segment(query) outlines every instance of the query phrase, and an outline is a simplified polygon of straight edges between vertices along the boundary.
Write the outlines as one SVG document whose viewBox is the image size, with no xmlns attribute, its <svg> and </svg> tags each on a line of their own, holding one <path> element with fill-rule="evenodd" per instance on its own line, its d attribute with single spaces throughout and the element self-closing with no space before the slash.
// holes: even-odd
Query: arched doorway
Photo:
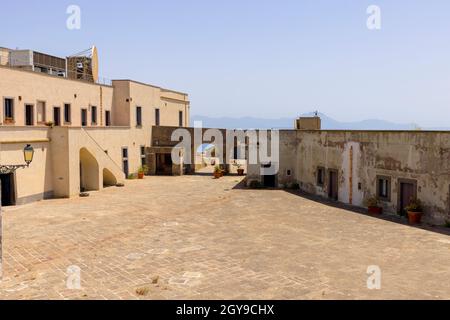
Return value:
<svg viewBox="0 0 450 320">
<path fill-rule="evenodd" d="M 195 156 L 196 165 L 195 172 L 202 174 L 208 174 L 212 175 L 215 167 L 221 165 L 220 160 L 217 156 L 216 152 L 216 147 L 214 144 L 210 144 L 206 143 L 207 144 L 203 144 L 197 148 Z"/>
<path fill-rule="evenodd" d="M 85 148 L 80 149 L 80 191 L 82 192 L 91 191 L 95 191 L 100 189 L 99 180 L 99 166 L 97 161 L 93 155 Z"/>
<path fill-rule="evenodd" d="M 115 176 L 109 170 L 105 168 L 104 170 L 103 168 L 103 187 L 109 187 L 117 185 L 117 180 Z"/>
</svg>

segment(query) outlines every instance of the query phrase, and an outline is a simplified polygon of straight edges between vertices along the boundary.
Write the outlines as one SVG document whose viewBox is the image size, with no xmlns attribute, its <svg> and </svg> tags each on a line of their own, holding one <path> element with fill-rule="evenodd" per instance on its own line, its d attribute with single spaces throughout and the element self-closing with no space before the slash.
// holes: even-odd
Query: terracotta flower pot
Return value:
<svg viewBox="0 0 450 320">
<path fill-rule="evenodd" d="M 138 173 L 138 179 L 144 179 L 144 173 Z"/>
<path fill-rule="evenodd" d="M 237 169 L 238 176 L 243 176 L 244 174 L 244 169 Z"/>
<path fill-rule="evenodd" d="M 383 208 L 374 206 L 369 206 L 368 209 L 368 213 L 371 214 L 381 215 L 383 212 Z"/>
<path fill-rule="evenodd" d="M 421 219 L 423 214 L 422 212 L 414 212 L 408 211 L 408 219 L 410 224 L 419 224 L 421 223 Z"/>
<path fill-rule="evenodd" d="M 217 179 L 221 178 L 222 177 L 222 173 L 220 172 L 214 172 L 214 178 Z"/>
</svg>

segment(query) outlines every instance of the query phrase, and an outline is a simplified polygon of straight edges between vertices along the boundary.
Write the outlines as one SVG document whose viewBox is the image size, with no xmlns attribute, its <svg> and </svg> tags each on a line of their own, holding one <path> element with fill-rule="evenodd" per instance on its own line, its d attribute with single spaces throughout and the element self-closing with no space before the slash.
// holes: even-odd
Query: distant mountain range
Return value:
<svg viewBox="0 0 450 320">
<path fill-rule="evenodd" d="M 294 127 L 295 118 L 288 118 L 268 119 L 252 117 L 230 118 L 232 117 L 221 117 L 217 118 L 197 115 L 191 118 L 192 124 L 193 125 L 195 121 L 202 121 L 204 128 L 244 129 L 293 129 Z M 419 129 L 424 130 L 450 130 L 450 127 L 444 128 L 425 128 L 413 123 L 407 124 L 396 123 L 383 120 L 371 119 L 353 122 L 341 122 L 331 118 L 324 114 L 319 114 L 322 121 L 322 129 L 327 130 L 404 130 L 415 130 Z M 313 116 L 313 113 L 308 113 L 301 116 Z"/>
</svg>

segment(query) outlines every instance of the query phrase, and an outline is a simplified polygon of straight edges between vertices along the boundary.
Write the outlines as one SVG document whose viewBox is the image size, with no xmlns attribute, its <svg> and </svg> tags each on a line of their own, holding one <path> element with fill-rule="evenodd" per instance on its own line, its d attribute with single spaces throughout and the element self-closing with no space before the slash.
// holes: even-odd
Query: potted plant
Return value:
<svg viewBox="0 0 450 320">
<path fill-rule="evenodd" d="M 138 170 L 138 179 L 144 179 L 145 173 L 146 175 L 148 171 L 148 167 L 145 165 L 141 166 Z"/>
<path fill-rule="evenodd" d="M 214 178 L 216 179 L 220 179 L 218 178 L 222 177 L 223 173 L 222 175 L 222 171 L 219 166 L 215 166 L 214 173 Z"/>
<path fill-rule="evenodd" d="M 233 165 L 238 168 L 237 169 L 238 176 L 244 176 L 244 174 L 245 170 L 242 168 L 242 164 L 239 163 L 235 161 Z"/>
<path fill-rule="evenodd" d="M 379 203 L 378 198 L 374 197 L 372 197 L 366 200 L 366 204 L 368 208 L 368 213 L 371 214 L 382 214 L 383 212 L 383 208 L 379 206 Z"/>
<path fill-rule="evenodd" d="M 420 224 L 423 213 L 423 207 L 421 201 L 418 199 L 413 198 L 410 202 L 410 204 L 404 209 L 407 211 L 409 223 L 412 224 Z"/>
</svg>

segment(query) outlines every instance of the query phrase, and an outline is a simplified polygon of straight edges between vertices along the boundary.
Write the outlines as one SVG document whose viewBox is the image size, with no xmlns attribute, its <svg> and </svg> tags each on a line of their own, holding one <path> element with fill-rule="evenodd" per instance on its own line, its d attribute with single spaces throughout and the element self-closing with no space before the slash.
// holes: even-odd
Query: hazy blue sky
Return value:
<svg viewBox="0 0 450 320">
<path fill-rule="evenodd" d="M 450 113 L 450 1 L 399 0 L 379 1 L 352 0 L 270 1 L 195 1 L 131 1 L 77 1 L 23 1 L 18 0 L 3 2 L 0 23 L 0 46 L 28 48 L 63 56 L 75 53 L 96 44 L 99 48 L 102 76 L 109 78 L 130 78 L 191 93 L 192 114 L 220 116 L 294 117 L 299 114 L 317 109 L 339 120 L 348 121 L 370 118 L 377 118 L 400 122 L 417 122 L 424 126 L 449 126 Z M 366 8 L 372 4 L 380 5 L 382 12 L 382 30 L 371 31 L 366 28 Z M 82 12 L 81 30 L 69 31 L 66 27 L 66 7 L 71 4 L 80 5 Z"/>
</svg>

